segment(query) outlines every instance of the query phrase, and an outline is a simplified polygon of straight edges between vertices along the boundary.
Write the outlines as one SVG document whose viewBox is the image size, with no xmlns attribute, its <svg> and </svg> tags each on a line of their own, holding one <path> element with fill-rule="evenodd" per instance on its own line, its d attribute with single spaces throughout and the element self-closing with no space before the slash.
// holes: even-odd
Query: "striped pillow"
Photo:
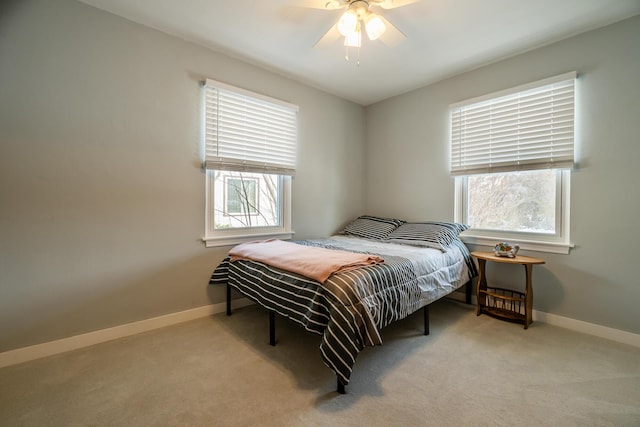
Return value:
<svg viewBox="0 0 640 427">
<path fill-rule="evenodd" d="M 445 252 L 458 238 L 459 233 L 467 229 L 466 225 L 457 223 L 437 222 L 424 222 L 420 223 L 405 223 L 392 232 L 388 237 L 389 242 L 434 248 Z"/>
<path fill-rule="evenodd" d="M 398 219 L 384 218 L 366 215 L 363 215 L 352 221 L 345 227 L 341 233 L 361 237 L 378 240 L 386 239 L 396 228 L 404 223 L 404 221 Z"/>
</svg>

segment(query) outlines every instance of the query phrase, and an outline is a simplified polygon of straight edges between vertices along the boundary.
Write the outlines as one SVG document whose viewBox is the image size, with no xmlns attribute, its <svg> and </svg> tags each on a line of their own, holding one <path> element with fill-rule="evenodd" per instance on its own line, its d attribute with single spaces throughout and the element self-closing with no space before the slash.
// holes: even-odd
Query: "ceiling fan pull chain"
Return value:
<svg viewBox="0 0 640 427">
<path fill-rule="evenodd" d="M 357 47 L 357 56 L 356 63 L 359 68 L 360 65 L 360 47 Z M 345 46 L 345 60 L 348 61 L 349 61 L 349 46 Z"/>
</svg>

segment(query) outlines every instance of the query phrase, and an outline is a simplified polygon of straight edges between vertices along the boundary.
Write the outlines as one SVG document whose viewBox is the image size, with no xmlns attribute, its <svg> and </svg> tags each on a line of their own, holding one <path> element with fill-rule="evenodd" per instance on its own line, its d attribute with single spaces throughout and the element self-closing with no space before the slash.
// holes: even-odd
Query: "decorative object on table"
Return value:
<svg viewBox="0 0 640 427">
<path fill-rule="evenodd" d="M 519 245 L 513 245 L 507 242 L 502 242 L 497 244 L 494 248 L 494 254 L 497 256 L 512 258 L 515 258 L 519 249 Z"/>
</svg>

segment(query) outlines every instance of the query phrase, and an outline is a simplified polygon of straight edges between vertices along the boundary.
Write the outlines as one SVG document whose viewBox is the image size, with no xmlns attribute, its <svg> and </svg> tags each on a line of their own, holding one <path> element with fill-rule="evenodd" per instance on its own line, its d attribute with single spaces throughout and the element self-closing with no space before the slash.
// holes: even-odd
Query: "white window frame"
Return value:
<svg viewBox="0 0 640 427">
<path fill-rule="evenodd" d="M 527 250 L 551 253 L 568 254 L 573 245 L 570 241 L 570 170 L 558 170 L 556 184 L 556 234 L 533 233 L 499 230 L 492 230 L 470 229 L 462 233 L 460 237 L 466 244 L 484 246 L 492 248 L 499 242 L 506 241 L 518 244 L 522 250 Z M 454 221 L 462 223 L 468 223 L 468 210 L 467 203 L 468 197 L 467 176 L 456 176 L 455 181 Z"/>
<path fill-rule="evenodd" d="M 235 95 L 248 97 L 252 101 L 261 102 L 284 108 L 297 114 L 298 107 L 280 100 L 222 83 L 207 79 L 203 93 L 202 139 L 205 141 L 202 156 L 204 161 L 205 175 L 205 235 L 202 239 L 207 247 L 228 246 L 250 241 L 273 238 L 284 239 L 292 239 L 294 232 L 291 227 L 291 210 L 292 178 L 295 172 L 295 157 L 290 154 L 281 164 L 268 153 L 266 160 L 236 157 L 227 155 L 218 150 L 217 144 L 221 141 L 218 130 L 211 131 L 211 123 L 207 124 L 207 109 L 210 109 L 207 98 L 207 91 L 210 87 L 215 90 L 231 92 Z M 280 198 L 279 214 L 280 222 L 279 226 L 268 226 L 222 229 L 216 229 L 213 215 L 215 204 L 215 170 L 231 170 L 273 174 L 279 177 Z"/>
<path fill-rule="evenodd" d="M 280 175 L 280 183 L 282 195 L 282 199 L 280 215 L 282 226 L 268 227 L 238 228 L 217 230 L 215 228 L 213 211 L 215 198 L 214 189 L 215 170 L 206 170 L 206 200 L 205 223 L 206 234 L 203 240 L 206 247 L 213 247 L 234 245 L 255 240 L 274 238 L 286 240 L 292 238 L 295 233 L 291 227 L 291 186 L 292 176 Z"/>
<path fill-rule="evenodd" d="M 570 190 L 571 170 L 560 168 L 557 169 L 556 191 L 556 209 L 555 230 L 554 234 L 522 232 L 502 230 L 492 230 L 470 229 L 462 233 L 461 237 L 464 242 L 471 245 L 486 246 L 492 248 L 499 242 L 506 241 L 518 244 L 521 249 L 543 252 L 566 254 L 574 247 L 570 240 Z M 455 179 L 454 214 L 454 221 L 462 223 L 468 223 L 468 176 L 474 173 L 507 173 L 519 170 L 533 170 L 546 167 L 554 168 L 553 161 L 549 164 L 528 165 L 524 164 L 512 164 L 506 167 L 490 167 L 484 171 L 476 169 L 467 174 L 458 168 L 454 174 L 452 158 L 452 173 Z M 494 99 L 571 78 L 576 78 L 578 73 L 573 72 L 524 85 L 450 105 L 450 111 L 461 106 Z M 451 138 L 453 138 L 452 121 L 450 125 Z M 577 97 L 577 90 L 574 96 L 574 102 Z"/>
</svg>

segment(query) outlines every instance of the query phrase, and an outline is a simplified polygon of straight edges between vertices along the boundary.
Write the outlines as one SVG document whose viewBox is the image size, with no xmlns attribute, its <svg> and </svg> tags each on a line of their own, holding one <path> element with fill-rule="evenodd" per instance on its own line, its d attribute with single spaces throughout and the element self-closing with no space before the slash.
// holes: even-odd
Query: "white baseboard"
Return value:
<svg viewBox="0 0 640 427">
<path fill-rule="evenodd" d="M 556 315 L 544 312 L 533 310 L 532 315 L 533 320 L 557 326 L 598 337 L 607 339 L 624 344 L 630 345 L 636 347 L 640 347 L 640 334 L 625 331 L 599 325 L 578 320 Z"/>
<path fill-rule="evenodd" d="M 226 311 L 226 303 L 218 303 L 157 317 L 83 334 L 0 353 L 0 368 L 25 362 L 85 347 L 104 342 L 137 334 L 199 318 L 205 317 Z M 253 302 L 245 298 L 232 300 L 232 308 L 238 308 L 253 304 Z"/>
<path fill-rule="evenodd" d="M 75 336 L 0 353 L 0 368 L 74 350 L 160 328 L 224 312 L 226 308 L 226 303 L 219 303 L 118 326 Z M 571 330 L 611 340 L 636 347 L 640 347 L 640 335 L 552 314 L 534 310 L 532 314 L 533 320 L 565 328 Z M 253 304 L 251 300 L 244 298 L 232 300 L 232 308 L 238 308 Z M 461 292 L 454 292 L 446 297 L 458 301 L 465 302 L 465 294 Z M 472 304 L 476 304 L 475 294 L 472 298 Z"/>
<path fill-rule="evenodd" d="M 640 347 L 640 334 L 633 333 L 582 321 L 570 318 L 535 310 L 532 311 L 532 320 L 552 325 L 598 337 L 607 339 L 636 347 Z M 446 297 L 458 301 L 465 302 L 465 294 L 462 292 L 453 292 Z M 472 297 L 472 304 L 476 305 L 477 300 L 475 294 Z"/>
</svg>

